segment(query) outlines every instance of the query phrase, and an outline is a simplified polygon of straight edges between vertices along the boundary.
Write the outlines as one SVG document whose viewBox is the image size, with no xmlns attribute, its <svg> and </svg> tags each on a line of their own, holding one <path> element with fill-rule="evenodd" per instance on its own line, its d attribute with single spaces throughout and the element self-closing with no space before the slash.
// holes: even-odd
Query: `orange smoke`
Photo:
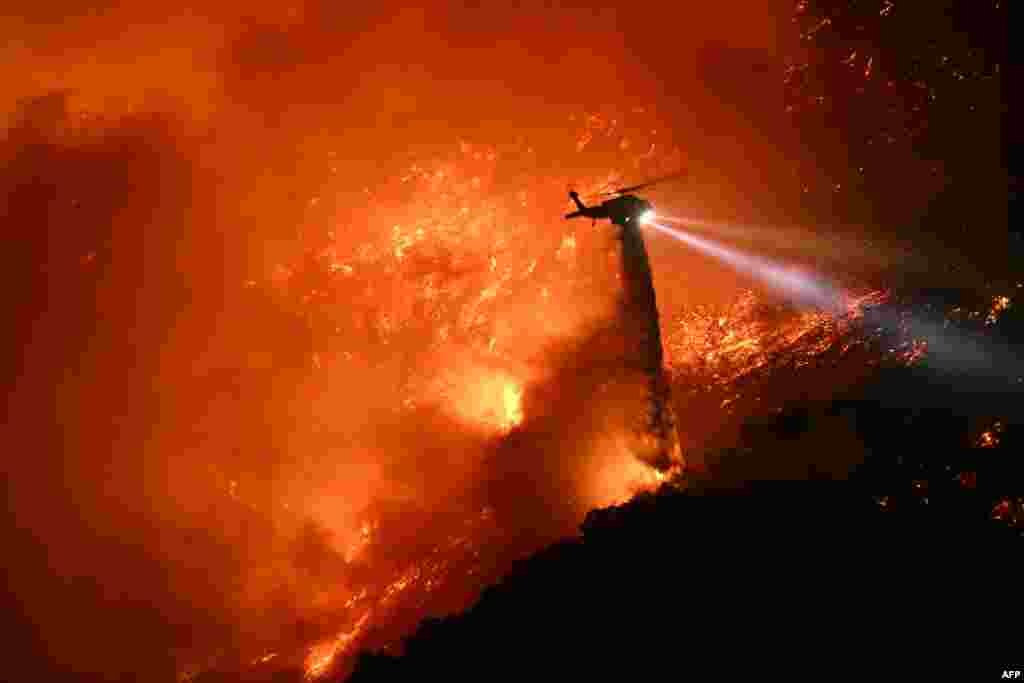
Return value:
<svg viewBox="0 0 1024 683">
<path fill-rule="evenodd" d="M 3 19 L 2 119 L 7 222 L 19 237 L 8 287 L 20 332 L 11 344 L 20 365 L 10 389 L 19 430 L 10 447 L 47 456 L 18 460 L 12 506 L 32 537 L 47 539 L 46 557 L 27 560 L 13 578 L 54 659 L 84 671 L 201 670 L 242 666 L 302 666 L 324 672 L 361 646 L 392 642 L 421 617 L 462 607 L 515 557 L 574 529 L 586 508 L 625 497 L 659 477 L 616 445 L 620 414 L 631 397 L 606 389 L 600 328 L 615 314 L 617 246 L 599 226 L 561 223 L 569 183 L 583 193 L 676 169 L 684 159 L 724 160 L 720 142 L 706 142 L 693 113 L 703 108 L 756 142 L 762 137 L 702 82 L 695 53 L 706 38 L 771 50 L 775 36 L 770 12 L 736 18 L 711 6 L 685 12 L 694 47 L 685 57 L 663 40 L 629 46 L 621 25 L 635 20 L 632 8 L 608 9 L 589 22 L 570 13 L 498 7 L 469 10 L 369 6 L 341 11 L 329 3 L 300 2 L 289 5 L 106 8 L 98 13 L 66 2 L 26 9 L 21 17 Z M 65 612 L 93 612 L 122 616 L 121 640 L 74 630 Z M 675 290 L 680 298 L 729 288 L 730 276 L 710 271 Z M 775 160 L 771 144 L 732 152 L 734 166 L 750 176 L 751 154 Z M 662 255 L 655 273 L 692 272 L 693 258 Z M 636 28 L 677 37 L 679 15 Z M 672 97 L 657 103 L 673 73 L 685 81 Z M 683 122 L 646 105 L 648 101 L 678 108 Z M 159 617 L 138 616 L 135 604 L 159 605 Z M 703 176 L 704 187 L 726 187 L 717 171 Z M 37 578 L 55 567 L 64 574 L 48 583 Z M 685 152 L 673 129 L 689 131 Z"/>
<path fill-rule="evenodd" d="M 320 530 L 306 535 L 299 565 L 277 550 L 255 560 L 245 601 L 258 606 L 258 595 L 286 585 L 296 612 L 326 631 L 303 659 L 308 677 L 346 668 L 346 655 L 361 645 L 386 643 L 410 627 L 409 618 L 458 607 L 505 565 L 494 553 L 496 543 L 519 555 L 574 529 L 588 509 L 623 501 L 640 490 L 655 488 L 670 476 L 638 461 L 626 443 L 627 415 L 644 401 L 628 382 L 613 390 L 607 381 L 620 370 L 600 363 L 623 358 L 602 341 L 621 294 L 616 241 L 611 230 L 563 223 L 565 176 L 540 176 L 533 167 L 538 151 L 522 143 L 503 148 L 462 142 L 438 160 L 421 160 L 334 213 L 320 230 L 309 230 L 303 257 L 274 266 L 264 284 L 249 282 L 249 290 L 263 292 L 315 333 L 306 360 L 309 370 L 286 405 L 295 426 L 284 441 L 293 463 L 275 475 L 279 494 L 256 507 L 277 518 L 285 538 L 304 516 Z M 585 116 L 564 141 L 610 170 L 577 180 L 587 192 L 626 176 L 614 167 L 641 163 L 653 173 L 679 161 L 676 149 L 653 155 L 648 145 L 635 154 L 622 140 L 642 138 L 650 125 L 636 112 L 629 117 Z M 225 492 L 234 499 L 242 489 L 234 479 Z M 326 450 L 318 434 L 333 435 Z M 539 524 L 526 535 L 520 527 Z"/>
<path fill-rule="evenodd" d="M 522 383 L 505 374 L 488 374 L 475 379 L 468 380 L 468 384 L 463 391 L 458 391 L 458 397 L 452 401 L 454 410 L 460 417 L 472 423 L 490 425 L 505 433 L 522 422 L 523 416 L 521 400 L 523 391 Z"/>
</svg>

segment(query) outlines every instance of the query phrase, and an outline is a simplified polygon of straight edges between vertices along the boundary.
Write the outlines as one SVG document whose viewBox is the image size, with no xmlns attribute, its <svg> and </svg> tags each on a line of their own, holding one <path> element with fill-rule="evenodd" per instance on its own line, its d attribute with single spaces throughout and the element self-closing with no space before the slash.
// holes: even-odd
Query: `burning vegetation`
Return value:
<svg viewBox="0 0 1024 683">
<path fill-rule="evenodd" d="M 559 222 L 567 176 L 540 175 L 546 151 L 522 142 L 506 147 L 459 143 L 446 158 L 413 163 L 399 176 L 341 201 L 311 201 L 323 223 L 304 228 L 301 254 L 272 265 L 265 276 L 240 282 L 246 316 L 241 368 L 212 369 L 183 380 L 194 399 L 179 420 L 190 428 L 167 439 L 196 456 L 164 462 L 158 477 L 170 489 L 209 491 L 219 498 L 217 516 L 245 555 L 224 609 L 245 628 L 219 642 L 198 640 L 176 653 L 182 682 L 218 675 L 257 676 L 268 670 L 303 670 L 309 679 L 346 675 L 358 650 L 393 647 L 425 617 L 463 610 L 516 560 L 574 532 L 589 510 L 623 503 L 641 492 L 684 483 L 681 458 L 655 466 L 639 455 L 631 437 L 650 390 L 651 349 L 665 356 L 665 394 L 670 382 L 681 444 L 698 448 L 707 429 L 693 401 L 711 401 L 714 412 L 736 411 L 740 396 L 762 398 L 754 379 L 808 371 L 861 352 L 854 364 L 927 364 L 929 343 L 904 306 L 887 291 L 865 289 L 846 295 L 838 314 L 800 310 L 749 289 L 730 304 L 686 306 L 660 296 L 660 325 L 648 305 L 640 316 L 623 314 L 624 273 L 620 247 L 611 231 Z M 661 173 L 679 164 L 679 150 L 660 143 L 645 111 L 585 118 L 565 141 L 585 166 L 611 169 L 599 175 L 572 174 L 591 193 L 630 175 Z M 1011 306 L 1011 295 L 1001 293 L 967 317 L 993 329 Z M 113 258 L 89 248 L 77 264 L 88 274 Z M 631 361 L 632 335 L 654 323 L 657 332 Z M 184 497 L 176 514 L 202 515 L 203 499 Z M 75 149 L 88 143 L 65 131 L 59 144 Z M 992 516 L 1016 520 L 1012 499 Z M 998 441 L 995 426 L 978 437 L 980 446 Z M 281 412 L 268 420 L 263 406 L 278 406 Z M 333 194 L 329 185 L 315 199 Z"/>
<path fill-rule="evenodd" d="M 669 88 L 664 77 L 682 73 L 674 27 L 660 74 L 654 71 L 657 40 L 621 47 L 642 57 L 628 76 L 609 78 L 591 46 L 621 39 L 634 9 L 611 18 L 563 55 L 563 25 L 544 24 L 542 52 L 516 48 L 537 26 L 515 24 L 506 73 L 529 75 L 514 88 L 469 56 L 495 53 L 492 41 L 459 40 L 446 22 L 466 21 L 473 37 L 507 22 L 412 10 L 336 14 L 326 3 L 302 2 L 287 10 L 257 7 L 245 20 L 190 10 L 169 24 L 142 15 L 92 15 L 50 44 L 43 28 L 65 20 L 45 7 L 14 27 L 13 53 L 31 63 L 3 114 L 0 179 L 4 223 L 14 234 L 4 294 L 13 320 L 7 365 L 12 526 L 9 612 L 30 635 L 9 649 L 91 680 L 175 673 L 179 681 L 344 680 L 361 652 L 401 653 L 424 618 L 462 612 L 529 555 L 583 552 L 562 567 L 622 569 L 636 579 L 609 599 L 661 605 L 646 594 L 704 587 L 673 564 L 654 578 L 637 558 L 651 548 L 691 548 L 691 533 L 713 544 L 716 527 L 687 515 L 654 514 L 605 547 L 623 510 L 685 505 L 729 478 L 730 462 L 741 460 L 740 484 L 766 471 L 787 479 L 786 461 L 808 433 L 811 478 L 845 478 L 847 462 L 863 463 L 884 484 L 864 491 L 871 515 L 915 515 L 964 494 L 986 522 L 1019 536 L 1021 492 L 998 487 L 1021 424 L 1006 398 L 1024 379 L 1013 345 L 1020 287 L 1001 285 L 979 297 L 931 297 L 892 288 L 893 279 L 849 277 L 828 312 L 794 306 L 683 246 L 651 249 L 620 243 L 608 226 L 562 222 L 569 185 L 585 196 L 689 166 L 699 187 L 654 203 L 718 221 L 751 196 L 748 215 L 775 201 L 819 236 L 806 253 L 829 241 L 824 217 L 848 216 L 880 230 L 918 223 L 910 208 L 927 206 L 946 178 L 938 162 L 912 154 L 915 145 L 956 136 L 927 135 L 928 112 L 968 99 L 951 88 L 969 85 L 984 104 L 993 60 L 929 54 L 930 73 L 909 77 L 887 51 L 859 44 L 861 29 L 919 35 L 900 3 L 835 13 L 823 2 L 798 3 L 799 39 L 843 58 L 787 60 L 779 111 L 755 126 L 779 80 L 743 51 L 705 45 L 692 57 L 694 73 Z M 563 65 L 544 91 L 554 100 L 576 90 L 631 104 L 583 112 L 576 95 L 513 121 L 502 109 L 487 129 L 480 103 L 508 89 L 512 105 L 556 62 Z M 841 461 L 831 428 L 847 422 L 840 396 L 852 386 L 869 397 L 852 411 L 853 454 Z M 932 407 L 870 412 L 887 401 L 958 400 L 972 402 L 967 425 Z M 762 499 L 735 513 L 737 538 L 777 557 L 773 533 L 744 534 Z M 824 525 L 826 501 L 793 502 L 795 520 Z M 137 62 L 138 48 L 183 36 L 191 45 Z M 86 628 L 73 615 L 109 612 L 114 629 Z M 439 118 L 402 138 L 434 98 Z M 574 575 L 564 582 L 597 589 L 616 579 Z M 917 457 L 949 443 L 964 447 L 945 460 Z M 177 81 L 180 103 L 149 87 Z M 817 133 L 805 154 L 790 128 Z M 728 37 L 740 29 L 727 7 L 720 18 Z M 933 119 L 939 132 L 959 131 L 949 115 Z M 739 434 L 745 448 L 711 457 Z M 148 27 L 127 38 L 115 20 Z M 906 395 L 890 373 L 919 382 Z M 704 88 L 692 101 L 660 95 Z M 112 43 L 104 59 L 82 45 Z M 991 196 L 974 178 L 968 197 Z M 435 72 L 422 65 L 434 53 L 444 55 Z M 975 220 L 973 205 L 948 220 Z M 729 504 L 696 516 L 732 515 Z M 107 85 L 135 78 L 124 94 Z M 977 253 L 1000 251 L 977 238 Z M 738 553 L 727 566 L 750 566 Z"/>
<path fill-rule="evenodd" d="M 495 187 L 509 152 L 462 143 L 454 159 L 415 166 L 389 186 L 367 193 L 367 209 L 350 209 L 365 225 L 337 217 L 298 263 L 278 267 L 269 282 L 248 286 L 292 311 L 312 334 L 307 361 L 320 393 L 310 406 L 332 430 L 350 430 L 320 466 L 310 459 L 298 469 L 313 482 L 310 489 L 295 488 L 288 509 L 303 510 L 317 531 L 323 587 L 294 609 L 320 625 L 306 649 L 280 647 L 251 659 L 257 667 L 294 665 L 300 651 L 307 678 L 344 674 L 359 649 L 388 647 L 423 617 L 463 608 L 515 558 L 571 533 L 588 510 L 619 503 L 670 481 L 683 483 L 680 469 L 653 468 L 629 445 L 632 422 L 623 415 L 644 402 L 642 388 L 610 383 L 627 363 L 623 323 L 647 324 L 616 313 L 622 282 L 612 234 L 550 221 L 561 209 L 554 200 L 561 179 L 511 178 L 508 193 Z M 854 365 L 911 366 L 927 362 L 928 340 L 915 335 L 908 306 L 886 290 L 846 294 L 837 312 L 803 311 L 748 290 L 727 306 L 701 306 L 661 312 L 667 377 L 681 396 L 711 396 L 725 410 L 744 393 L 756 394 L 751 377 L 775 378 L 838 363 L 859 352 Z M 391 440 L 394 448 L 416 448 L 436 458 L 413 478 L 379 465 Z M 365 424 L 346 424 L 353 414 L 327 414 L 347 400 L 330 396 L 353 385 L 367 387 Z M 357 474 L 361 493 L 353 499 L 351 485 L 337 475 L 356 454 L 377 461 L 372 476 Z M 580 145 L 592 144 L 595 128 L 621 149 L 601 118 L 587 117 Z M 460 436 L 442 438 L 443 450 L 432 450 L 439 431 Z M 375 404 L 376 385 L 385 392 Z"/>
<path fill-rule="evenodd" d="M 387 646 L 425 615 L 461 608 L 515 558 L 572 532 L 588 510 L 628 499 L 680 474 L 679 448 L 659 463 L 637 450 L 645 429 L 645 395 L 652 381 L 667 399 L 658 335 L 648 344 L 639 336 L 658 324 L 656 308 L 623 304 L 623 261 L 612 230 L 560 223 L 566 177 L 537 175 L 536 168 L 552 150 L 536 150 L 524 143 L 504 148 L 461 142 L 445 159 L 411 164 L 404 173 L 328 212 L 320 229 L 307 229 L 305 252 L 295 261 L 276 265 L 266 280 L 246 283 L 253 300 L 286 312 L 307 342 L 300 359 L 308 369 L 306 400 L 295 403 L 295 430 L 305 434 L 297 463 L 275 477 L 282 494 L 249 503 L 292 526 L 307 519 L 302 563 L 283 555 L 258 572 L 262 589 L 292 585 L 294 612 L 308 626 L 297 644 L 276 644 L 242 658 L 259 666 L 292 667 L 300 651 L 308 678 L 344 671 L 355 648 Z M 589 180 L 588 193 L 639 169 L 657 169 L 678 161 L 678 151 L 653 154 L 654 144 L 643 144 L 643 154 L 630 156 L 622 141 L 653 134 L 642 111 L 619 118 L 585 115 L 568 141 L 577 152 L 626 167 Z M 202 655 L 181 674 L 185 681 L 210 668 L 233 667 Z M 225 477 L 231 499 L 245 500 L 243 472 Z M 638 273 L 650 270 L 643 252 Z"/>
</svg>

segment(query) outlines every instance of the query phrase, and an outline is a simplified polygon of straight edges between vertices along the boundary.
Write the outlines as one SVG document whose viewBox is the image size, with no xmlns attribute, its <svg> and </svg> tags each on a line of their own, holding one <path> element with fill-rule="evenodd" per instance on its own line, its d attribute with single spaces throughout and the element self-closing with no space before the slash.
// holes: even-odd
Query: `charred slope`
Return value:
<svg viewBox="0 0 1024 683">
<path fill-rule="evenodd" d="M 727 679 L 737 672 L 821 674 L 821 666 L 861 669 L 888 677 L 896 666 L 910 671 L 963 669 L 974 676 L 1015 653 L 1000 642 L 1005 624 L 1021 606 L 1017 568 L 1024 557 L 1024 471 L 1021 464 L 1022 410 L 1003 393 L 937 392 L 936 374 L 905 368 L 882 373 L 855 395 L 820 405 L 794 405 L 773 419 L 752 422 L 734 458 L 719 461 L 736 472 L 713 471 L 704 478 L 691 476 L 687 490 L 662 489 L 619 507 L 591 512 L 579 538 L 554 545 L 518 566 L 465 614 L 425 622 L 405 644 L 404 655 L 363 654 L 350 681 L 485 678 L 498 673 L 549 680 L 556 676 L 608 675 L 619 671 L 633 679 L 643 672 L 709 672 Z M 781 461 L 802 434 L 813 433 L 838 415 L 848 421 L 868 458 L 842 481 L 753 481 L 757 463 Z M 981 448 L 971 431 L 995 410 L 1004 416 Z"/>
<path fill-rule="evenodd" d="M 582 539 L 552 546 L 515 570 L 466 614 L 426 622 L 407 643 L 405 656 L 363 655 L 351 681 L 486 678 L 498 672 L 551 680 L 553 675 L 579 675 L 585 672 L 707 671 L 726 677 L 737 670 L 779 673 L 814 672 L 823 660 L 844 668 L 866 666 L 879 673 L 890 673 L 894 662 L 913 668 L 973 666 L 999 659 L 964 646 L 969 633 L 1007 618 L 1015 592 L 1007 570 L 1019 556 L 1019 542 L 986 518 L 984 496 L 936 498 L 925 513 L 918 505 L 887 513 L 850 485 L 771 485 L 745 496 L 702 496 L 670 492 L 640 498 L 622 507 L 594 513 L 586 522 Z"/>
</svg>

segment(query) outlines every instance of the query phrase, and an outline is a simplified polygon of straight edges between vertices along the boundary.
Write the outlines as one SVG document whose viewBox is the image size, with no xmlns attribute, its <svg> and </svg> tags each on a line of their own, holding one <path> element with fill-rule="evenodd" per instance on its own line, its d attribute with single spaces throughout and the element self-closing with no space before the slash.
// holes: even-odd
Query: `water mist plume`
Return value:
<svg viewBox="0 0 1024 683">
<path fill-rule="evenodd" d="M 664 370 L 663 353 L 658 311 L 648 255 L 638 226 L 634 223 L 623 227 L 619 236 L 622 244 L 621 255 L 621 271 L 623 283 L 623 294 L 621 302 L 621 316 L 627 331 L 627 355 L 624 363 L 641 372 L 645 378 L 647 393 L 645 423 L 637 434 L 642 445 L 636 451 L 643 460 L 663 471 L 682 464 L 682 460 L 675 419 L 670 402 L 670 387 Z"/>
</svg>

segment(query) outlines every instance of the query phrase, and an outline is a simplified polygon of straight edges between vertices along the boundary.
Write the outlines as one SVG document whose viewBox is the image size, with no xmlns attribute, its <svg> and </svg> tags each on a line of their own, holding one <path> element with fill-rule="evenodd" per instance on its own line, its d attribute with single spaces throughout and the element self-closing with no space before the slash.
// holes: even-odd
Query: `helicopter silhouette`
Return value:
<svg viewBox="0 0 1024 683">
<path fill-rule="evenodd" d="M 649 201 L 642 199 L 631 193 L 651 186 L 658 183 L 686 175 L 685 170 L 658 178 L 641 184 L 612 191 L 604 194 L 614 196 L 600 204 L 588 207 L 581 201 L 577 192 L 571 190 L 568 195 L 577 207 L 577 211 L 565 215 L 565 219 L 571 219 L 581 217 L 591 218 L 595 224 L 597 220 L 608 219 L 612 223 L 623 227 L 634 222 L 643 223 L 654 218 L 654 207 Z"/>
</svg>

